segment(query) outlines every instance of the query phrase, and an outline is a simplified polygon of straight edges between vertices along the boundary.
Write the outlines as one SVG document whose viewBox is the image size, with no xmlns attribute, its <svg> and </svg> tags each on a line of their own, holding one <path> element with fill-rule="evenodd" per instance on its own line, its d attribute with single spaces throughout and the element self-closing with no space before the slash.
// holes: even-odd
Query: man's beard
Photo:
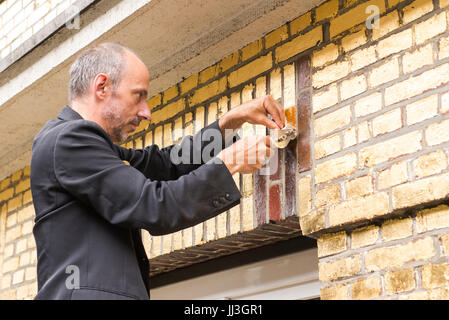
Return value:
<svg viewBox="0 0 449 320">
<path fill-rule="evenodd" d="M 129 134 L 126 128 L 129 124 L 133 124 L 138 126 L 141 120 L 137 117 L 127 121 L 121 118 L 120 108 L 115 104 L 112 101 L 107 107 L 103 114 L 105 120 L 106 120 L 108 128 L 108 134 L 110 135 L 111 139 L 114 143 L 120 144 L 124 143 L 127 139 Z"/>
</svg>

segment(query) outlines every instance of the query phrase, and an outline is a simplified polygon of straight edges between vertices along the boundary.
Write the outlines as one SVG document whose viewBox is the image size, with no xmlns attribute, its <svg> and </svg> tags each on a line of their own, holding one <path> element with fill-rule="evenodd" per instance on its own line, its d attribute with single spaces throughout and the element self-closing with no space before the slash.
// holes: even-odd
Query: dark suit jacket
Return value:
<svg viewBox="0 0 449 320">
<path fill-rule="evenodd" d="M 127 149 L 113 144 L 106 132 L 95 122 L 85 120 L 71 108 L 66 105 L 56 120 L 49 121 L 35 138 L 32 150 L 31 173 L 31 188 L 36 215 L 33 232 L 37 249 L 38 294 L 35 299 L 149 299 L 149 265 L 141 239 L 140 230 L 144 229 L 156 236 L 172 233 L 205 221 L 227 210 L 240 202 L 241 195 L 230 173 L 224 164 L 216 157 L 217 163 L 185 164 L 174 165 L 170 160 L 171 147 L 160 149 L 154 145 L 141 150 Z M 191 153 L 202 152 L 209 142 L 194 143 L 207 128 L 219 129 L 218 120 L 194 136 L 183 139 L 182 145 L 187 146 Z M 221 136 L 221 148 L 226 146 Z M 122 160 L 127 160 L 131 166 L 126 165 Z"/>
</svg>

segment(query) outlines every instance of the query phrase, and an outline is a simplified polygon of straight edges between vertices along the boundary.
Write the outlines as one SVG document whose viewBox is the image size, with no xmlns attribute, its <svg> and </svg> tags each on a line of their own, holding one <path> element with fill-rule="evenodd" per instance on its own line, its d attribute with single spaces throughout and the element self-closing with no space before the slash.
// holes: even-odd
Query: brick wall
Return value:
<svg viewBox="0 0 449 320">
<path fill-rule="evenodd" d="M 328 41 L 312 56 L 314 94 L 313 99 L 314 165 L 310 175 L 300 179 L 301 223 L 303 231 L 318 239 L 320 280 L 322 284 L 321 297 L 325 299 L 447 299 L 449 295 L 447 277 L 449 273 L 447 245 L 448 207 L 444 204 L 449 193 L 448 158 L 448 61 L 448 1 L 386 1 L 373 0 L 365 2 L 341 1 L 330 1 L 323 5 L 339 9 L 328 11 Z M 373 5 L 379 9 L 380 16 L 378 28 L 367 29 L 365 7 Z"/>
<path fill-rule="evenodd" d="M 279 153 L 279 170 L 270 176 L 236 174 L 234 178 L 244 197 L 240 205 L 202 224 L 170 235 L 154 237 L 143 231 L 145 247 L 150 258 L 152 275 L 172 269 L 304 234 L 318 240 L 321 293 L 323 299 L 420 298 L 447 298 L 448 203 L 449 99 L 448 73 L 449 63 L 448 0 L 372 0 L 368 1 L 330 0 L 280 27 L 211 66 L 150 98 L 148 104 L 152 112 L 152 124 L 144 121 L 124 146 L 138 149 L 154 143 L 163 147 L 197 131 L 240 103 L 270 93 L 286 107 L 295 106 L 299 133 L 298 141 Z M 36 258 L 23 258 L 30 266 L 20 264 L 24 241 L 29 235 L 26 189 L 17 186 L 27 180 L 28 173 L 26 168 L 1 182 L 0 197 L 3 271 L 2 297 L 28 297 L 24 292 L 34 292 L 30 272 Z M 242 136 L 267 132 L 262 126 L 244 125 Z M 379 24 L 366 22 L 373 8 L 380 14 Z M 30 239 L 26 250 L 34 250 Z"/>
<path fill-rule="evenodd" d="M 0 59 L 6 57 L 20 45 L 40 30 L 62 12 L 75 2 L 75 0 L 5 0 L 0 2 Z"/>
</svg>

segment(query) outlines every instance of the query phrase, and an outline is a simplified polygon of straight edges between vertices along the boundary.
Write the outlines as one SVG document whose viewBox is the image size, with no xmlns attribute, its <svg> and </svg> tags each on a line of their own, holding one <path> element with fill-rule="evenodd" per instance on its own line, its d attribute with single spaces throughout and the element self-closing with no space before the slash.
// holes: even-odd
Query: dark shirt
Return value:
<svg viewBox="0 0 449 320">
<path fill-rule="evenodd" d="M 38 293 L 35 299 L 149 299 L 149 264 L 141 239 L 140 229 L 145 229 L 153 236 L 169 234 L 205 221 L 240 203 L 241 195 L 230 173 L 222 161 L 217 158 L 197 164 L 173 164 L 169 157 L 173 146 L 160 149 L 155 145 L 138 150 L 124 148 L 114 144 L 108 135 L 97 123 L 83 119 L 77 112 L 66 105 L 56 120 L 49 121 L 35 138 L 32 151 L 31 172 L 31 188 L 36 215 L 33 231 L 37 250 Z M 219 130 L 218 120 L 193 136 L 186 137 L 181 144 L 181 150 L 189 150 L 191 155 L 205 150 L 211 144 L 201 135 L 208 129 Z M 220 147 L 227 147 L 221 136 Z M 129 166 L 123 160 L 129 161 Z"/>
</svg>

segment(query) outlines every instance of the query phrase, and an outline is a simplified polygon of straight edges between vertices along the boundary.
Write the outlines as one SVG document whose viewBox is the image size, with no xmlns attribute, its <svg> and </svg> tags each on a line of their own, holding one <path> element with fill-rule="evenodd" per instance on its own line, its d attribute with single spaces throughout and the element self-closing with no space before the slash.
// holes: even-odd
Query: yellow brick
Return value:
<svg viewBox="0 0 449 320">
<path fill-rule="evenodd" d="M 32 195 L 31 190 L 27 190 L 29 191 L 24 192 L 23 197 L 23 203 L 24 205 L 29 203 L 32 202 Z"/>
<path fill-rule="evenodd" d="M 390 81 L 395 79 L 399 77 L 399 66 L 398 59 L 394 58 L 376 68 L 372 69 L 370 73 L 368 78 L 370 87 L 373 88 Z"/>
<path fill-rule="evenodd" d="M 30 179 L 28 178 L 18 183 L 15 188 L 15 194 L 18 194 L 26 190 L 30 189 Z"/>
<path fill-rule="evenodd" d="M 183 242 L 184 248 L 187 248 L 192 247 L 193 243 L 193 228 L 188 228 L 183 230 L 182 229 L 183 235 Z"/>
<path fill-rule="evenodd" d="M 242 57 L 242 61 L 244 61 L 256 55 L 261 52 L 263 48 L 263 44 L 262 39 L 259 39 L 249 44 L 241 49 Z"/>
<path fill-rule="evenodd" d="M 22 175 L 22 171 L 21 170 L 19 171 L 14 173 L 11 178 L 12 182 L 15 182 L 21 179 Z"/>
<path fill-rule="evenodd" d="M 17 213 L 12 213 L 14 214 L 9 214 L 6 220 L 6 227 L 9 228 L 13 226 L 17 223 Z"/>
<path fill-rule="evenodd" d="M 292 36 L 300 32 L 306 28 L 307 27 L 311 25 L 311 11 L 310 11 L 305 14 L 301 16 L 290 22 L 290 31 Z"/>
<path fill-rule="evenodd" d="M 411 206 L 445 198 L 449 195 L 449 175 L 445 174 L 434 177 L 427 178 L 401 185 L 394 188 L 392 193 L 393 203 L 393 209 L 397 209 Z"/>
<path fill-rule="evenodd" d="M 1 192 L 0 193 L 0 202 L 2 202 L 8 200 L 12 198 L 14 194 L 14 188 L 9 188 Z"/>
<path fill-rule="evenodd" d="M 448 82 L 449 80 L 445 75 L 449 73 L 449 64 L 445 64 L 435 68 L 401 82 L 393 85 L 385 90 L 385 102 L 386 106 L 414 96 L 419 94 L 430 89 L 436 88 Z"/>
<path fill-rule="evenodd" d="M 390 241 L 408 237 L 413 235 L 413 223 L 411 218 L 405 218 L 403 219 L 395 219 L 386 221 L 382 225 L 382 236 L 385 241 Z"/>
<path fill-rule="evenodd" d="M 308 214 L 300 216 L 300 221 L 301 231 L 302 231 L 304 235 L 307 235 L 323 229 L 325 228 L 325 208 L 315 210 Z"/>
<path fill-rule="evenodd" d="M 17 215 L 18 219 L 18 222 L 22 222 L 31 218 L 34 218 L 35 216 L 34 206 L 33 205 L 29 205 L 18 211 Z"/>
<path fill-rule="evenodd" d="M 430 290 L 427 291 L 428 296 L 428 300 L 449 300 L 449 288 L 445 287 L 441 288 L 438 288 Z"/>
<path fill-rule="evenodd" d="M 179 92 L 178 93 L 178 88 L 176 85 L 164 91 L 163 98 L 163 103 L 165 104 L 170 100 L 171 100 L 177 96 L 178 96 Z"/>
<path fill-rule="evenodd" d="M 154 138 L 154 144 L 160 147 L 161 148 L 162 146 L 163 132 L 163 128 L 164 127 L 160 126 L 155 129 Z"/>
<path fill-rule="evenodd" d="M 326 234 L 318 238 L 317 244 L 318 248 L 318 257 L 322 258 L 326 256 L 333 255 L 346 250 L 347 248 L 346 244 L 347 240 L 347 236 L 345 231 L 341 232 L 329 234 Z"/>
<path fill-rule="evenodd" d="M 298 36 L 292 40 L 278 47 L 275 51 L 276 63 L 278 63 L 290 58 L 306 50 L 315 46 L 318 46 L 321 41 L 322 43 L 322 30 L 321 26 L 317 27 L 306 33 Z"/>
<path fill-rule="evenodd" d="M 205 108 L 201 106 L 196 109 L 195 116 L 195 133 L 199 132 L 205 125 Z"/>
<path fill-rule="evenodd" d="M 348 298 L 348 286 L 345 284 L 336 284 L 338 285 L 322 288 L 320 290 L 320 299 L 323 300 L 347 300 Z"/>
<path fill-rule="evenodd" d="M 3 190 L 7 188 L 11 183 L 11 177 L 7 177 L 9 178 L 6 178 L 0 182 L 0 190 Z"/>
<path fill-rule="evenodd" d="M 224 72 L 226 71 L 237 64 L 239 61 L 239 52 L 236 52 L 224 58 L 220 63 L 220 72 Z"/>
<path fill-rule="evenodd" d="M 321 263 L 318 265 L 319 273 L 319 277 L 320 281 L 332 281 L 341 278 L 355 275 L 361 271 L 360 255 L 354 255 L 356 256 L 341 259 L 330 262 L 325 263 Z"/>
<path fill-rule="evenodd" d="M 442 150 L 438 150 L 438 151 L 428 154 L 420 156 L 417 160 L 414 161 L 414 172 L 416 176 L 420 178 L 439 173 L 447 168 L 447 158 L 445 154 Z"/>
<path fill-rule="evenodd" d="M 351 120 L 351 111 L 350 106 L 346 106 L 333 112 L 319 118 L 314 121 L 314 132 L 316 137 L 321 136 L 327 134 L 336 130 L 349 124 Z"/>
<path fill-rule="evenodd" d="M 206 228 L 206 236 L 207 242 L 214 241 L 216 238 L 216 221 L 215 217 L 210 219 L 205 222 Z"/>
<path fill-rule="evenodd" d="M 441 38 L 439 42 L 439 52 L 438 56 L 439 60 L 449 57 L 449 37 L 444 37 L 446 38 Z"/>
<path fill-rule="evenodd" d="M 413 153 L 421 149 L 422 137 L 420 131 L 416 131 L 370 146 L 364 148 L 360 151 L 359 158 L 360 163 L 367 167 L 371 167 L 386 161 L 408 154 Z"/>
<path fill-rule="evenodd" d="M 446 14 L 447 13 L 443 12 L 434 16 L 423 22 L 414 25 L 415 39 L 416 44 L 418 45 L 446 31 L 447 25 Z"/>
<path fill-rule="evenodd" d="M 296 96 L 296 81 L 295 68 L 294 64 L 290 64 L 284 67 L 284 73 L 283 77 L 284 81 L 284 108 L 289 108 L 293 107 L 295 111 L 296 109 L 296 103 L 297 105 Z"/>
<path fill-rule="evenodd" d="M 403 23 L 406 24 L 416 19 L 433 10 L 433 5 L 432 0 L 415 0 L 409 5 L 403 8 Z"/>
<path fill-rule="evenodd" d="M 357 95 L 367 90 L 367 81 L 365 75 L 361 74 L 363 75 L 356 76 L 342 82 L 340 88 L 340 95 L 342 100 L 345 100 Z"/>
<path fill-rule="evenodd" d="M 449 234 L 444 234 L 439 237 L 440 243 L 441 241 L 441 246 L 443 250 L 442 253 L 444 255 L 448 255 L 449 253 Z"/>
<path fill-rule="evenodd" d="M 328 108 L 338 103 L 338 97 L 337 86 L 336 84 L 332 84 L 324 90 L 319 92 L 320 93 L 314 93 L 312 99 L 313 109 L 313 113 L 315 113 Z"/>
<path fill-rule="evenodd" d="M 359 5 L 345 13 L 332 20 L 330 26 L 330 37 L 333 38 L 337 35 L 367 20 L 369 16 L 366 12 L 367 7 L 373 5 L 378 7 L 381 15 L 385 10 L 385 2 L 380 0 L 372 0 Z"/>
<path fill-rule="evenodd" d="M 270 77 L 270 92 L 271 96 L 275 99 L 280 99 L 282 96 L 282 81 L 281 70 L 280 68 L 276 68 L 271 72 Z"/>
<path fill-rule="evenodd" d="M 328 213 L 329 222 L 329 226 L 335 226 L 367 219 L 371 219 L 377 216 L 381 216 L 388 213 L 389 209 L 389 198 L 387 193 L 378 193 L 361 198 L 357 198 L 343 202 L 339 204 L 331 206 Z"/>
<path fill-rule="evenodd" d="M 183 125 L 183 121 L 182 117 L 180 117 L 176 119 L 174 123 L 173 136 L 173 142 L 176 144 L 180 142 L 182 140 L 183 136 L 183 128 L 182 130 Z"/>
<path fill-rule="evenodd" d="M 180 84 L 181 94 L 183 94 L 189 91 L 194 88 L 198 85 L 198 80 L 199 76 L 198 74 L 194 74 L 186 79 L 182 82 Z"/>
<path fill-rule="evenodd" d="M 402 115 L 401 110 L 402 109 L 398 108 L 391 111 L 385 113 L 373 119 L 372 121 L 373 137 L 390 132 L 394 131 L 402 127 Z"/>
<path fill-rule="evenodd" d="M 398 162 L 392 165 L 391 167 L 380 172 L 379 173 L 377 181 L 379 190 L 386 189 L 399 184 L 406 182 L 408 179 L 407 163 L 404 161 L 402 162 Z"/>
<path fill-rule="evenodd" d="M 230 108 L 232 109 L 240 105 L 241 104 L 241 100 L 240 97 L 241 93 L 239 92 L 235 92 L 231 94 L 230 104 Z"/>
<path fill-rule="evenodd" d="M 228 97 L 225 96 L 220 99 L 218 103 L 218 118 L 221 118 L 227 111 L 228 113 L 228 101 L 229 101 Z"/>
<path fill-rule="evenodd" d="M 228 234 L 232 235 L 237 233 L 241 231 L 240 228 L 240 222 L 241 224 L 240 217 L 240 206 L 236 206 L 232 208 L 231 207 L 230 212 L 229 227 L 230 233 Z"/>
<path fill-rule="evenodd" d="M 449 120 L 444 120 L 444 121 L 430 125 L 425 131 L 427 144 L 431 146 L 440 144 L 449 140 Z"/>
<path fill-rule="evenodd" d="M 359 228 L 355 230 L 351 233 L 351 248 L 355 249 L 370 245 L 375 244 L 379 238 L 379 227 L 375 226 L 369 226 L 367 227 Z"/>
<path fill-rule="evenodd" d="M 170 104 L 169 104 L 163 108 L 157 111 L 152 113 L 152 115 L 151 120 L 152 124 L 156 124 L 162 121 L 169 119 L 173 117 L 184 110 L 185 108 L 185 99 L 180 99 Z"/>
<path fill-rule="evenodd" d="M 287 25 L 284 25 L 279 28 L 271 32 L 265 36 L 265 48 L 267 49 L 287 39 L 288 37 Z"/>
<path fill-rule="evenodd" d="M 382 94 L 378 92 L 376 92 L 372 94 L 363 98 L 362 98 L 355 102 L 354 109 L 356 118 L 357 117 L 361 117 L 378 111 L 382 109 Z"/>
<path fill-rule="evenodd" d="M 333 17 L 338 13 L 338 9 L 339 3 L 338 5 L 338 0 L 330 0 L 321 5 L 315 9 L 315 15 L 316 21 L 320 21 L 329 18 Z"/>
<path fill-rule="evenodd" d="M 23 170 L 23 173 L 24 177 L 28 177 L 30 176 L 30 172 L 31 170 L 30 166 L 26 166 Z"/>
<path fill-rule="evenodd" d="M 430 237 L 426 238 L 412 241 L 405 244 L 401 244 L 389 247 L 384 247 L 373 249 L 367 252 L 365 256 L 365 270 L 369 272 L 385 269 L 401 268 L 404 264 L 417 261 L 424 261 L 429 259 L 436 254 L 434 247 L 433 239 Z"/>
<path fill-rule="evenodd" d="M 218 76 L 219 72 L 220 72 L 219 65 L 215 65 L 210 67 L 209 67 L 202 71 L 199 76 L 199 82 L 200 84 L 204 83 L 209 80 L 217 76 Z"/>
<path fill-rule="evenodd" d="M 316 72 L 312 75 L 312 79 L 313 87 L 317 89 L 331 83 L 344 77 L 349 74 L 350 70 L 350 65 L 348 61 L 344 60 L 339 62 L 332 64 Z"/>
<path fill-rule="evenodd" d="M 407 269 L 394 271 L 386 273 L 385 278 L 385 282 L 386 294 L 389 295 L 409 291 L 414 289 L 416 285 L 414 269 L 412 267 Z"/>
<path fill-rule="evenodd" d="M 217 102 L 214 102 L 209 105 L 207 115 L 207 125 L 211 124 L 217 120 L 218 111 L 218 107 Z"/>
<path fill-rule="evenodd" d="M 261 77 L 256 80 L 256 98 L 259 98 L 265 96 L 267 93 L 267 87 L 266 89 L 267 84 L 266 77 Z"/>
<path fill-rule="evenodd" d="M 340 143 L 340 137 L 339 133 L 324 139 L 322 139 L 315 143 L 315 158 L 318 159 L 322 158 L 337 152 L 341 150 Z"/>
<path fill-rule="evenodd" d="M 342 38 L 341 43 L 342 49 L 346 52 L 348 52 L 363 45 L 367 43 L 367 39 L 365 33 L 366 31 L 364 27 L 361 27 L 360 30 L 354 32 Z"/>
<path fill-rule="evenodd" d="M 351 299 L 358 300 L 365 300 L 372 299 L 378 297 L 382 294 L 382 285 L 380 277 L 373 277 L 365 279 L 352 283 L 351 284 L 351 288 L 350 292 L 351 296 Z"/>
<path fill-rule="evenodd" d="M 438 111 L 438 95 L 433 95 L 417 101 L 408 105 L 406 108 L 407 120 L 407 124 L 410 125 L 420 122 L 433 117 L 437 115 Z"/>
<path fill-rule="evenodd" d="M 334 204 L 340 202 L 341 198 L 340 193 L 340 186 L 339 184 L 335 184 L 333 185 L 327 186 L 317 191 L 315 197 L 315 206 L 318 208 L 323 206 L 328 205 Z"/>
<path fill-rule="evenodd" d="M 193 135 L 193 115 L 190 111 L 189 113 L 185 114 L 184 121 L 184 135 Z"/>
<path fill-rule="evenodd" d="M 226 237 L 227 235 L 227 212 L 225 212 L 217 216 L 217 235 L 218 239 L 221 239 Z"/>
<path fill-rule="evenodd" d="M 449 207 L 445 205 L 440 205 L 440 206 L 433 208 L 420 211 L 417 216 L 416 219 L 417 232 L 420 233 L 441 228 L 449 227 Z"/>
<path fill-rule="evenodd" d="M 446 287 L 446 289 L 449 285 L 449 276 L 448 278 L 449 270 L 449 264 L 445 262 L 438 264 L 429 264 L 422 267 L 422 286 L 427 289 L 429 288 Z"/>
<path fill-rule="evenodd" d="M 8 212 L 10 212 L 22 206 L 23 202 L 22 203 L 23 196 L 21 193 L 20 195 L 13 198 L 8 201 Z"/>
<path fill-rule="evenodd" d="M 309 213 L 312 207 L 312 200 L 311 183 L 311 179 L 309 176 L 305 176 L 307 177 L 300 178 L 298 182 L 298 195 L 299 205 L 300 217 Z"/>
<path fill-rule="evenodd" d="M 240 102 L 244 103 L 249 102 L 251 99 L 252 101 L 252 96 L 254 89 L 254 85 L 252 84 L 247 84 L 242 91 L 242 101 Z"/>
<path fill-rule="evenodd" d="M 378 59 L 383 59 L 383 58 L 406 49 L 409 49 L 412 45 L 412 29 L 407 29 L 399 33 L 394 34 L 380 41 L 377 45 L 376 50 L 378 55 Z"/>
<path fill-rule="evenodd" d="M 189 106 L 193 106 L 221 93 L 226 90 L 227 85 L 227 81 L 226 77 L 223 77 L 218 80 L 214 81 L 211 83 L 203 87 L 196 90 L 195 90 L 193 95 L 189 100 Z"/>
<path fill-rule="evenodd" d="M 315 67 L 320 67 L 330 62 L 331 62 L 335 61 L 338 57 L 339 53 L 338 50 L 338 46 L 334 44 L 330 44 L 320 50 L 313 53 L 312 60 L 312 66 Z"/>
<path fill-rule="evenodd" d="M 403 72 L 406 73 L 412 72 L 426 65 L 433 64 L 433 56 L 432 43 L 427 45 L 419 48 L 411 52 L 408 52 L 404 54 L 402 63 L 403 67 Z"/>
<path fill-rule="evenodd" d="M 397 11 L 393 11 L 385 16 L 380 18 L 378 22 L 379 22 L 379 28 L 373 28 L 373 32 L 372 37 L 373 40 L 376 40 L 385 35 L 399 28 L 399 18 L 398 13 Z"/>
<path fill-rule="evenodd" d="M 356 154 L 346 154 L 346 155 L 321 163 L 316 166 L 315 175 L 316 183 L 321 183 L 335 179 L 339 177 L 344 176 L 351 174 L 355 171 L 356 167 Z"/>
<path fill-rule="evenodd" d="M 167 235 L 162 236 L 162 250 L 161 255 L 167 254 L 171 252 L 172 250 L 172 239 L 173 235 L 171 234 Z"/>
<path fill-rule="evenodd" d="M 356 178 L 349 181 L 345 183 L 346 195 L 347 199 L 366 196 L 367 195 L 373 193 L 373 180 L 371 176 L 364 176 L 362 177 Z"/>
<path fill-rule="evenodd" d="M 149 105 L 150 110 L 152 110 L 158 106 L 161 105 L 162 101 L 162 97 L 161 94 L 159 94 L 151 98 L 147 101 L 148 107 Z"/>
<path fill-rule="evenodd" d="M 229 76 L 229 81 L 230 87 L 234 87 L 270 69 L 273 63 L 272 58 L 272 54 L 270 53 L 257 59 L 235 71 L 232 72 Z"/>
<path fill-rule="evenodd" d="M 449 0 L 440 0 L 440 8 L 443 8 L 449 5 Z"/>
<path fill-rule="evenodd" d="M 253 201 L 254 201 L 253 196 L 252 194 L 248 196 L 243 198 L 241 203 L 242 207 L 242 226 L 243 232 L 253 230 L 255 226 L 256 222 L 254 218 Z"/>
<path fill-rule="evenodd" d="M 354 145 L 357 144 L 356 127 L 352 127 L 345 130 L 344 129 L 343 136 L 343 148 L 346 148 Z"/>
<path fill-rule="evenodd" d="M 358 130 L 358 142 L 361 143 L 370 139 L 371 138 L 370 127 L 371 129 L 371 124 L 367 121 L 361 123 L 357 126 Z"/>
<path fill-rule="evenodd" d="M 358 50 L 352 53 L 349 57 L 351 61 L 351 71 L 354 72 L 371 64 L 377 61 L 376 55 L 376 51 L 374 46 L 370 46 L 370 47 Z"/>
</svg>

